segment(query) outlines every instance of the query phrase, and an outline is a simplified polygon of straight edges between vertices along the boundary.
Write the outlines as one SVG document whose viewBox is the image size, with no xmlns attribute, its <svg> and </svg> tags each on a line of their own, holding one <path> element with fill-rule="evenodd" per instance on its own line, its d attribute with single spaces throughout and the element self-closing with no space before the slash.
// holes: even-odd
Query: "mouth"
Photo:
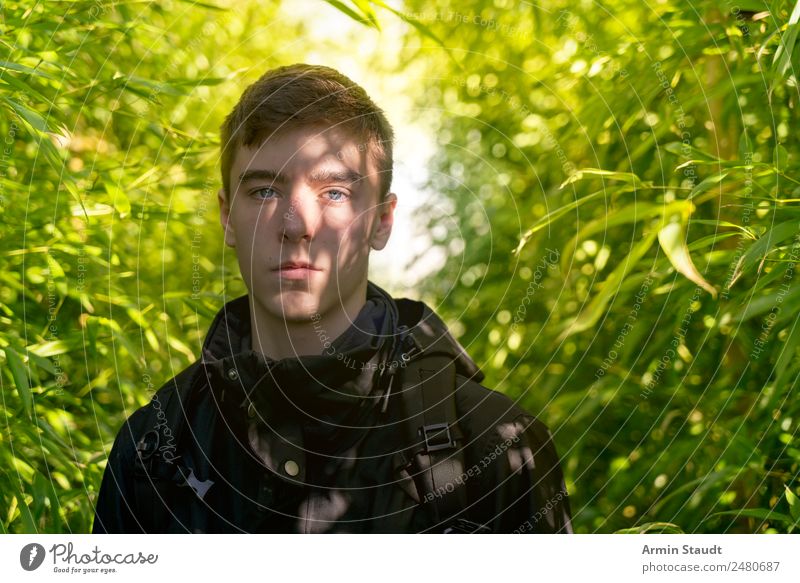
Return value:
<svg viewBox="0 0 800 583">
<path fill-rule="evenodd" d="M 319 269 L 307 262 L 300 261 L 300 262 L 293 261 L 289 261 L 281 264 L 277 267 L 273 268 L 273 271 L 277 271 L 299 269 L 304 269 L 308 270 L 319 271 Z"/>
<path fill-rule="evenodd" d="M 313 273 L 322 271 L 309 263 L 301 261 L 288 261 L 271 270 L 276 273 L 281 277 L 288 279 L 301 279 L 309 276 Z"/>
</svg>

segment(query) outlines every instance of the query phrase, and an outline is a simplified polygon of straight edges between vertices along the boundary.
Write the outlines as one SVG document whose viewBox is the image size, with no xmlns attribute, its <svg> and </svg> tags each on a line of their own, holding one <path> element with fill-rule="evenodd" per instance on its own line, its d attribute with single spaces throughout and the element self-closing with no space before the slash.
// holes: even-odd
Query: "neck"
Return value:
<svg viewBox="0 0 800 583">
<path fill-rule="evenodd" d="M 346 304 L 337 303 L 335 310 L 331 310 L 314 319 L 294 320 L 289 321 L 275 317 L 263 309 L 251 296 L 250 303 L 251 335 L 251 345 L 253 350 L 275 360 L 307 355 L 331 354 L 330 344 L 350 327 L 366 301 L 366 281 L 361 291 L 353 296 Z"/>
</svg>

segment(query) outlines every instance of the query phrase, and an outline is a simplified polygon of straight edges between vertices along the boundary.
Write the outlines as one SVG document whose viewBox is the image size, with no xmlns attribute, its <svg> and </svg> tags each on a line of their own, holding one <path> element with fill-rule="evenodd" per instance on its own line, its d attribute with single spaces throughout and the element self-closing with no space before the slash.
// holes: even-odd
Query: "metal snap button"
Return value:
<svg viewBox="0 0 800 583">
<path fill-rule="evenodd" d="M 144 435 L 137 444 L 137 450 L 142 460 L 147 460 L 153 455 L 158 448 L 160 440 L 160 434 L 155 430 L 151 430 L 144 434 Z"/>
<path fill-rule="evenodd" d="M 227 375 L 230 380 L 234 381 L 238 379 L 239 375 L 236 369 L 233 368 L 228 370 Z"/>
<path fill-rule="evenodd" d="M 299 474 L 299 465 L 295 461 L 291 460 L 287 460 L 284 464 L 284 469 L 286 474 L 293 477 Z"/>
</svg>

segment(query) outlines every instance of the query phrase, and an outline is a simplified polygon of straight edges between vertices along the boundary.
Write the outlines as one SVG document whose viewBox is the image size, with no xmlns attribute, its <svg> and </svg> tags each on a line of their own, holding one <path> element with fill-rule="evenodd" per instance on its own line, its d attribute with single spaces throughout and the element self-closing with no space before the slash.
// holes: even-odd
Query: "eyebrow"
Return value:
<svg viewBox="0 0 800 583">
<path fill-rule="evenodd" d="M 348 170 L 321 170 L 313 172 L 308 176 L 307 181 L 312 184 L 318 184 L 336 182 L 351 184 L 363 180 L 364 176 L 355 171 L 347 169 Z M 279 172 L 267 169 L 261 169 L 259 170 L 247 170 L 242 173 L 239 178 L 240 184 L 259 180 L 285 184 L 287 180 L 285 176 Z"/>
</svg>

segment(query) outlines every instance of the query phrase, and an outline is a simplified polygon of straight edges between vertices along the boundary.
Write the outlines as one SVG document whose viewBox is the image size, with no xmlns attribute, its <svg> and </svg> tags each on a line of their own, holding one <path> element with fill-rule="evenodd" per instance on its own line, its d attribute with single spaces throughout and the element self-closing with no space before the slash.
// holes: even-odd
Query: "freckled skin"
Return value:
<svg viewBox="0 0 800 583">
<path fill-rule="evenodd" d="M 370 249 L 384 248 L 391 233 L 396 196 L 390 192 L 383 204 L 379 203 L 380 176 L 370 153 L 360 140 L 341 128 L 310 127 L 290 129 L 271 137 L 259 147 L 239 148 L 231 166 L 231 197 L 221 190 L 219 194 L 220 218 L 228 245 L 235 248 L 243 279 L 251 295 L 254 341 L 275 358 L 305 354 L 319 354 L 322 349 L 310 323 L 324 329 L 332 339 L 348 328 L 365 302 Z M 285 261 L 306 261 L 319 270 L 282 277 L 273 269 Z M 355 181 L 339 178 L 316 182 L 311 178 L 326 172 L 354 172 L 364 177 Z M 265 170 L 280 174 L 284 180 L 264 177 L 241 181 L 243 175 Z"/>
</svg>

